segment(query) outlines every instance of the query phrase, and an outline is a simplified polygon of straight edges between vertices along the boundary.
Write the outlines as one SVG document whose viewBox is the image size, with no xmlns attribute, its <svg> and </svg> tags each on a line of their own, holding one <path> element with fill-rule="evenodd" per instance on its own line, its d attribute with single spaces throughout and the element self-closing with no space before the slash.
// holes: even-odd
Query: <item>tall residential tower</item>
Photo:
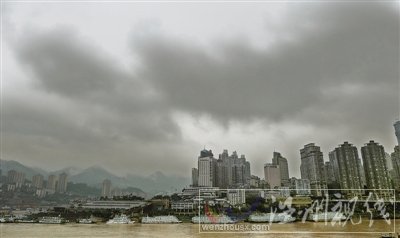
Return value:
<svg viewBox="0 0 400 238">
<path fill-rule="evenodd" d="M 58 185 L 57 189 L 59 193 L 65 193 L 67 190 L 67 181 L 68 175 L 65 173 L 61 173 L 58 178 Z"/>
<path fill-rule="evenodd" d="M 264 172 L 265 180 L 269 185 L 271 189 L 273 189 L 281 187 L 281 178 L 280 169 L 279 165 L 268 163 L 264 165 Z"/>
<path fill-rule="evenodd" d="M 396 121 L 394 124 L 395 132 L 396 138 L 397 136 L 398 145 L 400 145 L 400 121 Z"/>
<path fill-rule="evenodd" d="M 393 168 L 393 182 L 396 189 L 399 189 L 400 187 L 400 146 L 398 145 L 394 147 L 394 151 L 391 155 L 392 164 Z"/>
<path fill-rule="evenodd" d="M 363 187 L 362 182 L 362 178 L 360 170 L 361 167 L 359 158 L 357 148 L 347 142 L 345 142 L 336 148 L 329 154 L 330 160 L 332 163 L 333 170 L 336 172 L 337 176 L 336 176 L 342 190 L 342 193 L 350 197 L 357 196 L 361 196 L 363 193 L 362 189 Z"/>
<path fill-rule="evenodd" d="M 289 179 L 289 174 L 288 163 L 287 159 L 282 156 L 279 152 L 274 152 L 273 154 L 272 163 L 279 166 L 280 170 L 280 174 L 281 184 L 282 186 L 289 187 L 290 184 Z"/>
<path fill-rule="evenodd" d="M 384 149 L 385 148 L 372 140 L 360 149 L 361 151 L 365 173 L 367 188 L 373 191 L 377 195 L 385 197 L 392 195 L 391 191 L 384 189 L 390 189 L 391 185 L 386 165 L 386 158 Z"/>
<path fill-rule="evenodd" d="M 213 156 L 212 150 L 208 150 L 210 151 L 204 149 L 200 152 L 200 156 L 198 158 L 198 186 L 203 187 L 212 187 L 216 186 L 216 160 Z"/>
<path fill-rule="evenodd" d="M 105 179 L 102 184 L 102 196 L 105 197 L 111 197 L 111 181 L 109 179 Z"/>
<path fill-rule="evenodd" d="M 323 154 L 320 149 L 320 147 L 315 145 L 313 142 L 304 146 L 304 148 L 300 150 L 301 158 L 301 163 L 300 167 L 301 173 L 301 179 L 308 179 L 310 182 L 311 191 L 312 195 L 317 196 L 322 196 L 325 192 L 327 187 L 325 177 L 325 170 L 324 165 Z"/>
</svg>

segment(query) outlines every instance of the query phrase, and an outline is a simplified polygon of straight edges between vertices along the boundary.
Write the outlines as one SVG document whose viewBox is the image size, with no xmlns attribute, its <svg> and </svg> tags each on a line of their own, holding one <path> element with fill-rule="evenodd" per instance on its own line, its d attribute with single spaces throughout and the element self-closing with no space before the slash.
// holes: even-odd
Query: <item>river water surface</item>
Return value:
<svg viewBox="0 0 400 238">
<path fill-rule="evenodd" d="M 376 220 L 369 228 L 369 222 L 364 222 L 359 225 L 354 225 L 348 224 L 344 226 L 336 224 L 334 227 L 330 223 L 326 224 L 323 222 L 316 223 L 312 222 L 307 222 L 303 223 L 299 222 L 287 224 L 272 224 L 269 231 L 258 233 L 242 233 L 234 231 L 227 233 L 218 232 L 211 233 L 199 232 L 199 224 L 184 223 L 180 224 L 142 224 L 138 223 L 125 225 L 117 224 L 78 224 L 72 223 L 60 225 L 42 224 L 22 224 L 14 223 L 0 224 L 0 237 L 14 238 L 29 237 L 45 238 L 50 237 L 76 237 L 80 238 L 99 237 L 161 237 L 165 238 L 186 237 L 277 237 L 305 237 L 331 237 L 335 238 L 344 237 L 380 237 L 381 233 L 390 232 L 394 232 L 394 226 L 393 219 L 390 225 L 385 220 Z M 400 226 L 400 221 L 396 221 L 396 226 Z M 242 223 L 242 225 L 249 225 L 249 223 Z M 356 233 L 358 232 L 369 232 L 367 233 Z M 264 224 L 255 224 L 259 226 Z M 313 233 L 305 233 L 307 232 L 315 232 Z"/>
</svg>

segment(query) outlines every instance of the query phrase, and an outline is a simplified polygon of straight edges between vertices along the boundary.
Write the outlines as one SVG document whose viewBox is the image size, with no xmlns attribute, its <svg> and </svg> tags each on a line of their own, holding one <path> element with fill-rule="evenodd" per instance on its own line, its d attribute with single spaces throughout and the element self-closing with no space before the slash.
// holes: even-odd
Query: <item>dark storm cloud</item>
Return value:
<svg viewBox="0 0 400 238">
<path fill-rule="evenodd" d="M 217 50 L 221 57 L 217 59 L 199 47 L 193 47 L 192 43 L 161 36 L 149 34 L 148 38 L 135 38 L 134 50 L 139 53 L 146 69 L 142 76 L 150 81 L 163 95 L 170 104 L 182 110 L 210 114 L 223 120 L 240 119 L 247 119 L 256 117 L 277 120 L 295 116 L 306 109 L 323 106 L 328 112 L 331 104 L 319 104 L 328 101 L 323 93 L 324 90 L 341 85 L 354 84 L 360 88 L 378 85 L 384 94 L 388 93 L 392 95 L 391 105 L 397 104 L 396 92 L 390 89 L 396 86 L 398 77 L 398 17 L 394 9 L 379 4 L 349 5 L 326 4 L 319 7 L 319 11 L 308 20 L 317 26 L 306 35 L 291 35 L 292 39 L 275 43 L 268 49 L 263 51 L 250 46 L 244 42 L 225 46 Z M 351 94 L 337 99 L 333 94 L 330 101 L 353 99 Z M 287 29 L 297 29 L 296 22 L 291 22 Z M 367 99 L 369 95 L 358 95 Z M 342 94 L 338 90 L 337 95 Z M 353 106 L 363 106 L 358 104 Z"/>
<path fill-rule="evenodd" d="M 119 81 L 127 80 L 127 75 L 122 72 L 118 71 L 112 61 L 99 54 L 95 48 L 87 44 L 82 44 L 74 35 L 72 31 L 54 30 L 54 31 L 30 35 L 26 38 L 21 40 L 19 51 L 19 56 L 25 63 L 29 64 L 41 87 L 50 92 L 55 92 L 66 96 L 75 98 L 95 96 L 97 94 L 101 96 L 110 91 L 114 91 Z"/>
<path fill-rule="evenodd" d="M 85 42 L 81 42 L 76 34 L 72 31 L 53 30 L 49 32 L 35 33 L 21 40 L 20 44 L 17 50 L 19 58 L 31 72 L 31 76 L 35 79 L 36 87 L 43 90 L 47 93 L 58 95 L 70 102 L 75 103 L 74 112 L 65 112 L 71 119 L 87 121 L 84 126 L 88 130 L 97 127 L 105 135 L 128 135 L 146 140 L 166 139 L 163 135 L 178 134 L 176 126 L 165 112 L 166 108 L 162 106 L 156 95 L 152 95 L 151 90 L 129 72 L 118 67 L 106 54 Z M 74 118 L 77 116 L 82 118 Z"/>
<path fill-rule="evenodd" d="M 133 50 L 138 53 L 146 67 L 141 76 L 149 80 L 163 96 L 170 106 L 196 115 L 209 114 L 223 125 L 229 125 L 229 121 L 236 120 L 244 122 L 256 119 L 265 120 L 266 124 L 288 121 L 299 126 L 310 125 L 314 130 L 300 140 L 292 141 L 291 134 L 282 133 L 278 135 L 284 143 L 277 145 L 290 160 L 296 172 L 299 166 L 299 154 L 298 149 L 308 142 L 315 142 L 323 147 L 325 154 L 343 141 L 350 141 L 359 147 L 371 139 L 379 140 L 390 151 L 394 140 L 392 124 L 397 115 L 399 102 L 398 72 L 399 58 L 399 15 L 395 6 L 377 3 L 347 4 L 326 3 L 314 5 L 302 4 L 291 10 L 289 21 L 279 26 L 273 35 L 278 37 L 268 49 L 260 49 L 246 41 L 237 40 L 218 45 L 213 54 L 192 43 L 162 35 L 150 34 L 146 37 L 133 35 Z M 267 158 L 261 158 L 264 163 Z"/>
<path fill-rule="evenodd" d="M 79 38 L 77 33 L 69 29 L 61 28 L 46 32 L 32 33 L 20 40 L 19 45 L 17 50 L 19 59 L 31 70 L 37 86 L 45 90 L 50 93 L 55 93 L 76 100 L 90 101 L 92 103 L 120 104 L 124 105 L 124 103 L 140 107 L 146 92 L 146 87 L 129 72 L 119 67 L 115 61 L 102 51 L 102 49 L 89 44 L 87 40 Z"/>
<path fill-rule="evenodd" d="M 398 98 L 399 32 L 398 13 L 393 6 L 373 3 L 343 4 L 304 4 L 294 7 L 289 13 L 289 18 L 270 32 L 274 42 L 266 48 L 261 49 L 246 40 L 235 40 L 216 43 L 212 48 L 205 48 L 195 43 L 157 32 L 143 32 L 133 31 L 131 41 L 132 56 L 140 58 L 140 67 L 133 70 L 121 66 L 98 47 L 90 44 L 77 33 L 60 27 L 56 30 L 26 34 L 14 43 L 14 50 L 23 68 L 33 80 L 35 93 L 43 95 L 40 100 L 33 96 L 28 105 L 16 96 L 10 97 L 4 107 L 5 132 L 9 139 L 4 142 L 9 151 L 21 140 L 25 145 L 34 137 L 35 148 L 19 156 L 28 156 L 34 152 L 41 158 L 57 156 L 56 149 L 63 151 L 62 158 L 88 158 L 92 161 L 111 156 L 124 166 L 131 158 L 137 167 L 151 167 L 156 162 L 175 170 L 173 163 L 189 155 L 182 155 L 179 146 L 184 147 L 186 142 L 180 136 L 179 121 L 174 120 L 173 113 L 177 111 L 198 116 L 207 114 L 224 126 L 235 120 L 245 124 L 259 118 L 267 124 L 285 122 L 314 127 L 313 135 L 295 142 L 284 133 L 280 134 L 288 143 L 281 146 L 288 158 L 298 158 L 298 148 L 310 139 L 319 139 L 332 147 L 348 138 L 358 145 L 373 137 L 390 144 L 392 132 L 391 124 L 398 110 Z M 54 150 L 50 153 L 45 149 L 53 146 Z"/>
</svg>

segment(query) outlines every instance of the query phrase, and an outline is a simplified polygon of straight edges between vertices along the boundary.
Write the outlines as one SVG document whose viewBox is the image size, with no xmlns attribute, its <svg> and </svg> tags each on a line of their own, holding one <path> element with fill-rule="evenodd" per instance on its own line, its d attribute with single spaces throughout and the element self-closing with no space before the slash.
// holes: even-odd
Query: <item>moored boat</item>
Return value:
<svg viewBox="0 0 400 238">
<path fill-rule="evenodd" d="M 149 224 L 158 224 L 175 223 L 181 223 L 181 222 L 176 216 L 168 215 L 169 216 L 165 216 L 143 217 L 142 219 L 142 223 Z"/>
<path fill-rule="evenodd" d="M 83 224 L 93 224 L 94 222 L 89 218 L 81 218 L 83 219 L 78 219 L 78 223 Z"/>
<path fill-rule="evenodd" d="M 41 217 L 43 218 L 39 219 L 39 223 L 46 224 L 62 224 L 66 223 L 65 219 L 59 216 L 57 217 Z"/>
<path fill-rule="evenodd" d="M 108 221 L 107 220 L 107 224 L 130 224 L 135 223 L 129 219 L 131 218 L 129 218 L 124 214 L 121 215 L 117 215 L 113 218 Z"/>
<path fill-rule="evenodd" d="M 19 223 L 34 223 L 37 221 L 33 220 L 19 220 L 15 222 Z"/>
<path fill-rule="evenodd" d="M 286 213 L 262 213 L 260 214 L 251 214 L 248 219 L 250 223 L 251 222 L 259 222 L 284 223 L 288 223 L 293 222 L 297 219 Z"/>
<path fill-rule="evenodd" d="M 145 224 L 159 224 L 176 223 L 181 223 L 181 222 L 176 216 L 168 215 L 169 216 L 165 216 L 143 217 L 141 222 Z"/>
<path fill-rule="evenodd" d="M 16 219 L 13 215 L 5 215 L 7 216 L 0 217 L 0 223 L 14 223 Z"/>
<path fill-rule="evenodd" d="M 192 223 L 212 224 L 232 224 L 236 222 L 229 217 L 230 216 L 222 215 L 202 215 L 198 216 L 192 217 Z"/>
</svg>

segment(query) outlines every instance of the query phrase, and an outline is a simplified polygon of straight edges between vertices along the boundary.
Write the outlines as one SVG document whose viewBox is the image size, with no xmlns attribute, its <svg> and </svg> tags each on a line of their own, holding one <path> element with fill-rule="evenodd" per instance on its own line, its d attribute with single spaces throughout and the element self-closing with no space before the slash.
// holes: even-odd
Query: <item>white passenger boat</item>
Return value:
<svg viewBox="0 0 400 238">
<path fill-rule="evenodd" d="M 248 219 L 250 223 L 251 222 L 259 222 L 284 223 L 288 223 L 293 222 L 297 219 L 286 213 L 262 213 L 260 214 L 251 214 Z"/>
<path fill-rule="evenodd" d="M 48 224 L 64 224 L 66 222 L 65 219 L 64 219 L 59 216 L 57 217 L 41 217 L 43 218 L 39 219 L 39 223 Z"/>
<path fill-rule="evenodd" d="M 142 223 L 149 224 L 158 224 L 175 223 L 181 223 L 181 221 L 175 216 L 169 215 L 167 216 L 160 216 L 148 217 L 150 216 L 144 217 L 142 219 Z"/>
<path fill-rule="evenodd" d="M 107 220 L 107 224 L 130 224 L 135 223 L 129 219 L 126 215 L 122 214 L 123 215 L 116 215 L 112 220 L 111 218 L 108 222 Z"/>
<path fill-rule="evenodd" d="M 35 220 L 18 220 L 15 222 L 20 223 L 35 223 Z"/>
<path fill-rule="evenodd" d="M 202 216 L 198 216 L 192 217 L 192 223 L 212 224 L 232 224 L 236 222 L 229 217 L 230 216 L 222 215 L 211 215 L 205 216 L 207 215 L 200 215 Z"/>
<path fill-rule="evenodd" d="M 83 224 L 93 224 L 94 222 L 89 218 L 81 218 L 83 219 L 79 219 L 78 222 L 78 223 Z"/>
</svg>

